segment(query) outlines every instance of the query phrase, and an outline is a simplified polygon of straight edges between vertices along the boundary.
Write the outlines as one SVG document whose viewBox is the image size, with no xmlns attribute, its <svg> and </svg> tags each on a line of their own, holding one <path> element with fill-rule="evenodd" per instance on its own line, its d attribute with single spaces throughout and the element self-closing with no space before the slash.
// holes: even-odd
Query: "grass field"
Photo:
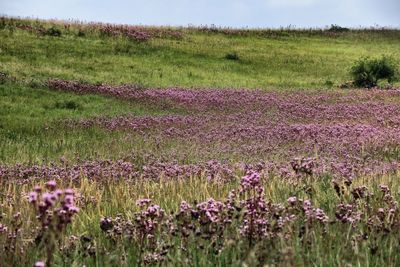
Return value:
<svg viewBox="0 0 400 267">
<path fill-rule="evenodd" d="M 220 33 L 206 33 L 194 30 L 183 30 L 182 38 L 154 38 L 145 43 L 131 41 L 124 37 L 102 37 L 95 33 L 88 33 L 86 37 L 80 37 L 71 29 L 59 37 L 41 36 L 22 29 L 7 30 L 6 26 L 0 33 L 1 40 L 0 55 L 0 71 L 19 79 L 44 81 L 50 77 L 71 80 L 79 80 L 95 83 L 122 84 L 133 83 L 149 87 L 188 87 L 289 89 L 331 88 L 349 80 L 348 71 L 352 64 L 362 56 L 378 56 L 386 54 L 400 59 L 400 34 L 398 30 L 374 31 L 360 30 L 334 34 L 316 32 L 278 31 L 267 31 L 263 34 L 248 33 L 244 36 L 231 35 Z M 239 60 L 228 60 L 224 57 L 229 53 L 237 53 Z"/>
<path fill-rule="evenodd" d="M 338 89 L 339 85 L 349 80 L 349 69 L 359 57 L 389 55 L 400 62 L 400 30 L 381 29 L 247 30 L 204 28 L 158 28 L 0 18 L 0 261 L 6 266 L 161 266 L 398 266 L 400 246 L 399 174 L 400 158 L 400 104 L 399 81 L 395 81 L 391 90 L 367 89 Z M 226 59 L 227 54 L 237 55 L 239 59 Z"/>
</svg>

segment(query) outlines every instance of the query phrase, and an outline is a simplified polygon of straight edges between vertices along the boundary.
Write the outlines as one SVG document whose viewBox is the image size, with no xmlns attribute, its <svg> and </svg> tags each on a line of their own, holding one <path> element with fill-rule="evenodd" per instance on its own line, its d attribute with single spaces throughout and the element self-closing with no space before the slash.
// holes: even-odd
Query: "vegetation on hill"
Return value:
<svg viewBox="0 0 400 267">
<path fill-rule="evenodd" d="M 300 30 L 292 29 L 268 30 L 242 30 L 211 28 L 182 28 L 178 29 L 125 26 L 115 26 L 103 24 L 79 24 L 2 18 L 0 25 L 0 71 L 18 79 L 42 81 L 52 78 L 83 81 L 93 83 L 122 84 L 137 84 L 149 87 L 188 87 L 288 89 L 289 88 L 302 89 L 335 87 L 350 79 L 349 69 L 356 60 L 363 56 L 377 57 L 383 54 L 391 55 L 395 60 L 400 60 L 400 30 L 392 29 L 363 29 L 344 31 L 335 30 L 336 28 Z M 229 53 L 237 55 L 240 60 L 230 60 L 225 57 Z M 147 36 L 146 40 L 136 40 L 133 36 Z"/>
</svg>

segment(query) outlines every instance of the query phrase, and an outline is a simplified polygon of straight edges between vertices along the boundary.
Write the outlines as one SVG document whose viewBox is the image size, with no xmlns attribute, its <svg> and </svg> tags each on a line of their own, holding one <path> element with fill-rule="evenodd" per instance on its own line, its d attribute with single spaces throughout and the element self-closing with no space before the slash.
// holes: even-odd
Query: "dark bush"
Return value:
<svg viewBox="0 0 400 267">
<path fill-rule="evenodd" d="M 350 29 L 345 27 L 342 27 L 338 25 L 334 24 L 332 24 L 330 28 L 328 30 L 329 32 L 333 32 L 337 33 L 346 32 L 350 31 Z"/>
<path fill-rule="evenodd" d="M 0 72 L 0 84 L 5 83 L 8 79 L 9 78 L 7 73 Z"/>
<path fill-rule="evenodd" d="M 383 56 L 378 59 L 372 59 L 368 57 L 362 58 L 355 63 L 351 68 L 350 72 L 352 76 L 354 81 L 354 85 L 358 87 L 365 87 L 370 88 L 378 85 L 379 80 L 386 79 L 390 84 L 395 79 L 396 71 L 397 67 L 393 59 L 387 56 Z"/>
<path fill-rule="evenodd" d="M 7 25 L 7 22 L 5 17 L 0 17 L 0 29 L 5 29 Z"/>
<path fill-rule="evenodd" d="M 55 108 L 60 109 L 66 109 L 75 110 L 81 108 L 81 105 L 78 103 L 72 100 L 68 101 L 56 102 L 55 104 Z"/>
<path fill-rule="evenodd" d="M 228 53 L 225 55 L 225 59 L 232 60 L 239 60 L 239 57 L 236 52 L 232 52 L 234 53 Z"/>
<path fill-rule="evenodd" d="M 330 80 L 326 80 L 325 82 L 325 86 L 329 87 L 330 88 L 334 86 L 334 82 Z"/>
<path fill-rule="evenodd" d="M 47 35 L 55 37 L 60 37 L 62 35 L 61 30 L 55 27 L 50 27 L 52 28 L 48 28 L 45 33 L 45 35 Z"/>
<path fill-rule="evenodd" d="M 85 37 L 86 35 L 85 31 L 84 31 L 81 29 L 80 28 L 77 34 L 78 37 Z"/>
</svg>

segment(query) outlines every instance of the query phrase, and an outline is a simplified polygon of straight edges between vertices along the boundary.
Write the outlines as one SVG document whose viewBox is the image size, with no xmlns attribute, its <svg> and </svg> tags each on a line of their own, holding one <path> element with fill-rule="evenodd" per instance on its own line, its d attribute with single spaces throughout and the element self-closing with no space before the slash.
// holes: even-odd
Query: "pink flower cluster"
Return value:
<svg viewBox="0 0 400 267">
<path fill-rule="evenodd" d="M 231 191 L 225 201 L 219 201 L 212 198 L 200 203 L 192 205 L 185 201 L 181 202 L 179 209 L 176 213 L 167 213 L 149 199 L 140 199 L 137 203 L 141 210 L 135 214 L 133 221 L 124 219 L 120 216 L 114 218 L 103 218 L 100 222 L 100 227 L 109 239 L 116 240 L 122 237 L 126 240 L 140 244 L 146 251 L 143 261 L 148 262 L 154 262 L 162 260 L 176 244 L 175 238 L 180 238 L 183 252 L 190 242 L 194 242 L 199 249 L 211 248 L 214 253 L 219 253 L 224 247 L 226 238 L 231 238 L 238 234 L 246 240 L 250 246 L 265 239 L 272 240 L 291 234 L 293 225 L 298 223 L 306 225 L 309 232 L 317 225 L 327 225 L 328 217 L 322 209 L 313 207 L 310 200 L 301 200 L 296 197 L 290 197 L 287 204 L 277 203 L 270 203 L 266 201 L 260 173 L 252 172 L 244 176 L 239 187 Z"/>
<path fill-rule="evenodd" d="M 71 189 L 64 189 L 66 190 L 57 189 L 56 181 L 52 180 L 46 183 L 46 188 L 50 191 L 44 192 L 42 187 L 37 186 L 34 191 L 30 192 L 28 195 L 28 201 L 35 207 L 37 218 L 40 222 L 43 231 L 49 231 L 63 232 L 67 225 L 72 222 L 72 217 L 79 212 L 79 208 L 75 206 L 75 192 Z"/>
<path fill-rule="evenodd" d="M 100 33 L 101 35 L 112 36 L 123 36 L 135 41 L 144 42 L 154 38 L 167 38 L 182 39 L 184 34 L 182 30 L 165 27 L 151 27 L 104 23 L 87 23 L 85 24 L 80 22 L 62 21 L 52 20 L 50 28 L 56 28 L 61 31 L 69 33 L 73 33 L 78 32 L 78 35 L 87 34 Z M 44 24 L 39 24 L 28 21 L 1 18 L 3 22 L 9 24 L 10 28 L 14 26 L 19 29 L 42 35 L 46 34 L 48 30 L 45 28 Z"/>
<path fill-rule="evenodd" d="M 174 38 L 179 39 L 183 37 L 182 31 L 165 28 L 148 27 L 140 26 L 123 25 L 109 24 L 93 23 L 88 25 L 91 28 L 100 31 L 100 33 L 104 34 L 108 36 L 124 36 L 128 38 L 136 41 L 143 42 L 147 41 L 155 37 L 162 38 Z"/>
<path fill-rule="evenodd" d="M 205 178 L 210 182 L 224 183 L 236 180 L 241 173 L 246 173 L 255 171 L 266 175 L 270 175 L 290 179 L 296 179 L 299 177 L 310 175 L 317 177 L 327 174 L 331 174 L 338 180 L 347 180 L 350 184 L 354 177 L 362 175 L 378 175 L 394 173 L 398 170 L 399 164 L 395 162 L 390 162 L 386 163 L 378 160 L 360 161 L 355 159 L 341 160 L 329 160 L 309 158 L 296 158 L 289 162 L 260 161 L 253 163 L 235 162 L 237 163 L 214 161 L 200 162 L 196 164 L 179 164 L 175 161 L 171 161 L 149 160 L 144 166 L 138 166 L 128 161 L 113 161 L 109 160 L 103 161 L 84 161 L 73 164 L 29 165 L 23 165 L 21 164 L 0 166 L 0 178 L 6 181 L 12 181 L 20 183 L 27 183 L 36 180 L 44 180 L 54 179 L 69 180 L 78 182 L 83 177 L 100 182 L 107 182 L 111 180 L 139 180 L 143 179 L 150 180 L 156 180 L 187 179 L 193 177 L 200 177 Z"/>
</svg>

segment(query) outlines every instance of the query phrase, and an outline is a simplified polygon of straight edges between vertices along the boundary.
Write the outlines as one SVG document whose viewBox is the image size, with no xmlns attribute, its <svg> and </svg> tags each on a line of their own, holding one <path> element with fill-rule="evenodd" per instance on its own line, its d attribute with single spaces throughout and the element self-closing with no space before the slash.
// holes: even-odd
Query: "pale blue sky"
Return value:
<svg viewBox="0 0 400 267">
<path fill-rule="evenodd" d="M 276 27 L 292 25 L 298 27 L 322 27 L 332 24 L 351 27 L 380 25 L 385 26 L 400 27 L 400 0 L 140 0 L 116 0 L 112 1 L 96 0 L 0 0 L 0 14 L 4 15 L 40 18 L 75 19 L 86 21 L 96 21 L 116 23 L 155 25 L 176 25 L 185 26 L 189 24 L 198 25 L 207 25 L 214 24 L 219 26 L 236 27 Z"/>
</svg>

